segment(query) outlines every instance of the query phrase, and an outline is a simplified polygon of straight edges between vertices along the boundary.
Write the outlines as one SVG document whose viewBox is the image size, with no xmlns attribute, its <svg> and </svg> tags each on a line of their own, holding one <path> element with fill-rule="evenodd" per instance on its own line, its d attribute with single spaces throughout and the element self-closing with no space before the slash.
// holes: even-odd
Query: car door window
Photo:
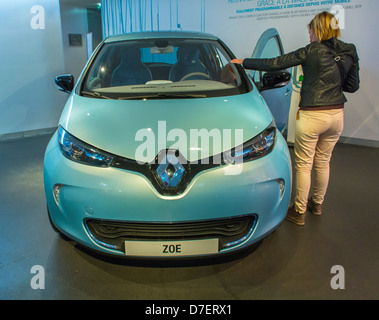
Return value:
<svg viewBox="0 0 379 320">
<path fill-rule="evenodd" d="M 278 40 L 276 36 L 274 36 L 268 40 L 264 48 L 263 49 L 261 56 L 262 59 L 266 59 L 278 57 L 278 56 L 282 55 L 282 54 Z M 262 77 L 265 72 L 255 72 L 254 77 L 254 82 L 257 83 L 261 83 L 262 79 Z"/>
</svg>

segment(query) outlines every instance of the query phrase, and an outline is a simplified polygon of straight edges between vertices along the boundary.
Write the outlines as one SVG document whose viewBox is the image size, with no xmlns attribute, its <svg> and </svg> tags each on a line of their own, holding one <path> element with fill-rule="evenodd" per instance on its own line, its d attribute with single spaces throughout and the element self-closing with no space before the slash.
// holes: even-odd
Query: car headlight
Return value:
<svg viewBox="0 0 379 320">
<path fill-rule="evenodd" d="M 271 152 L 274 147 L 276 140 L 276 126 L 273 124 L 269 124 L 271 125 L 257 136 L 246 142 L 242 145 L 238 146 L 234 148 L 228 152 L 224 153 L 224 163 L 240 163 L 249 161 L 257 159 L 262 157 L 266 155 Z"/>
<path fill-rule="evenodd" d="M 110 166 L 114 158 L 112 155 L 98 149 L 92 146 L 87 144 L 71 135 L 60 126 L 58 128 L 58 140 L 61 152 L 65 157 L 69 159 L 83 164 L 97 166 L 102 167 L 106 167 Z"/>
</svg>

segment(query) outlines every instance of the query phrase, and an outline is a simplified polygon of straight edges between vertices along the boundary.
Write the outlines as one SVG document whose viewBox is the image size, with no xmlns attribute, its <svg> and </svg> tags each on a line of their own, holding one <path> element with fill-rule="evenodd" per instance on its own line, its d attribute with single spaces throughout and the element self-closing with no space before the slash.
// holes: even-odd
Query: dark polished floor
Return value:
<svg viewBox="0 0 379 320">
<path fill-rule="evenodd" d="M 378 208 L 379 190 L 379 149 L 340 144 L 335 149 L 331 165 L 331 181 L 321 217 L 308 214 L 303 228 L 286 221 L 257 247 L 236 257 L 231 257 L 224 261 L 186 261 L 178 263 L 151 263 L 147 261 L 116 260 L 101 258 L 62 238 L 53 231 L 48 220 L 43 189 L 43 157 L 50 135 L 45 135 L 17 140 L 0 142 L 0 299 L 165 299 L 216 300 L 220 299 L 237 300 L 264 299 L 379 299 L 379 212 Z M 344 267 L 345 289 L 335 289 L 331 287 L 332 278 L 342 273 L 332 273 L 331 268 L 336 265 Z M 44 289 L 33 289 L 31 283 L 39 273 L 31 269 L 36 265 L 44 267 Z"/>
</svg>

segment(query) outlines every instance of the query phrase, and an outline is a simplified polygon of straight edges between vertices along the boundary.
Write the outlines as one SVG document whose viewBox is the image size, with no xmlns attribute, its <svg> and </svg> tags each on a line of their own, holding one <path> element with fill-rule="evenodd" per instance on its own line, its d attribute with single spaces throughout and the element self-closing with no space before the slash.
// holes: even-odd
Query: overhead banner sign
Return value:
<svg viewBox="0 0 379 320">
<path fill-rule="evenodd" d="M 291 19 L 299 17 L 311 17 L 322 11 L 328 11 L 336 15 L 341 24 L 344 14 L 344 10 L 362 9 L 361 1 L 353 0 L 228 0 L 228 4 L 235 9 L 233 10 L 228 19 L 253 19 L 257 20 L 280 19 Z"/>
</svg>

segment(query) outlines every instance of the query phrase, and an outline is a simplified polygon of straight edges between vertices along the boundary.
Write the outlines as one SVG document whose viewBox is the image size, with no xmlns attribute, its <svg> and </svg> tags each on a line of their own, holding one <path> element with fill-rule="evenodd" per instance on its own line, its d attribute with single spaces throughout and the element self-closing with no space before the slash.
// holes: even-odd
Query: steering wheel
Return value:
<svg viewBox="0 0 379 320">
<path fill-rule="evenodd" d="M 181 78 L 180 81 L 182 81 L 186 80 L 191 77 L 194 76 L 201 76 L 209 80 L 211 80 L 211 78 L 208 74 L 200 72 L 192 72 L 194 73 L 190 73 Z"/>
</svg>

